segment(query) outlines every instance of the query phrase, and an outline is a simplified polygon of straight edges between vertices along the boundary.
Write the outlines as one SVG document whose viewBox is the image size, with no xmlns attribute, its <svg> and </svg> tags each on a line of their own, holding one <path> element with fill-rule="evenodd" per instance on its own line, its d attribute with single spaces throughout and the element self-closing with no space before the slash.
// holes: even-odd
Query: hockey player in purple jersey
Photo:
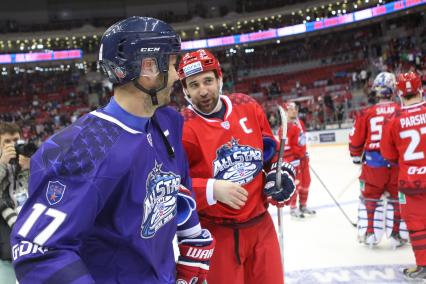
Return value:
<svg viewBox="0 0 426 284">
<path fill-rule="evenodd" d="M 168 24 L 152 18 L 132 17 L 112 25 L 102 37 L 99 58 L 101 66 L 114 86 L 114 96 L 106 106 L 88 114 L 46 141 L 31 159 L 30 172 L 29 198 L 19 215 L 11 236 L 13 261 L 17 277 L 21 284 L 50 283 L 72 284 L 91 283 L 165 284 L 172 283 L 201 283 L 206 277 L 214 247 L 214 241 L 209 232 L 200 227 L 192 192 L 186 157 L 181 143 L 183 119 L 177 112 L 166 106 L 170 99 L 170 89 L 177 76 L 174 66 L 177 54 L 180 50 L 180 38 Z M 176 266 L 172 243 L 177 233 L 181 253 Z"/>
</svg>

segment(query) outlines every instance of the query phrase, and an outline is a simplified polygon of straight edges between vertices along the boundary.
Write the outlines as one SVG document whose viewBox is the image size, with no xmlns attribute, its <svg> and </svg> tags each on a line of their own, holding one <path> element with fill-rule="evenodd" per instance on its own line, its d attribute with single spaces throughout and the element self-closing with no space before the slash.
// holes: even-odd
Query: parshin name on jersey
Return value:
<svg viewBox="0 0 426 284">
<path fill-rule="evenodd" d="M 223 170 L 233 166 L 236 164 L 245 162 L 249 162 L 254 160 L 257 161 L 261 161 L 262 159 L 262 152 L 257 150 L 251 150 L 249 151 L 237 151 L 232 154 L 232 156 L 227 156 L 224 158 L 214 161 L 214 175 Z"/>
<path fill-rule="evenodd" d="M 415 126 L 423 124 L 426 124 L 426 113 L 422 113 L 424 114 L 419 114 L 406 117 L 400 118 L 401 127 L 404 128 Z"/>
<path fill-rule="evenodd" d="M 378 115 L 387 114 L 391 114 L 395 112 L 395 106 L 388 106 L 386 107 L 380 107 L 376 108 L 376 114 Z"/>
<path fill-rule="evenodd" d="M 39 245 L 33 243 L 28 241 L 21 241 L 20 243 L 13 246 L 12 249 L 12 256 L 14 261 L 20 257 L 30 254 L 43 254 L 48 251 L 48 249 Z"/>
</svg>

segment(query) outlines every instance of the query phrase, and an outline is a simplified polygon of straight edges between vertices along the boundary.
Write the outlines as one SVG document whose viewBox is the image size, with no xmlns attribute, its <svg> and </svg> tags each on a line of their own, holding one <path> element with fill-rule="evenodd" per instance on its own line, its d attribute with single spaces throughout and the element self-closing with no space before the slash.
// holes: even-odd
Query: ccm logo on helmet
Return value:
<svg viewBox="0 0 426 284">
<path fill-rule="evenodd" d="M 160 47 L 151 47 L 149 48 L 141 48 L 140 51 L 143 52 L 156 52 L 160 51 Z"/>
</svg>

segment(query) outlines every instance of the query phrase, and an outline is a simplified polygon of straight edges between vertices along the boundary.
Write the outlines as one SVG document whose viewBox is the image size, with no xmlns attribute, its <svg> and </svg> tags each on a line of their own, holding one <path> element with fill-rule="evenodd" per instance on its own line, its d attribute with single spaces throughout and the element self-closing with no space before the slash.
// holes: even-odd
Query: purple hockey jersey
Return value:
<svg viewBox="0 0 426 284">
<path fill-rule="evenodd" d="M 181 141 L 183 120 L 177 112 L 168 107 L 159 108 L 152 119 L 144 119 L 127 113 L 112 99 L 107 106 L 84 116 L 70 126 L 59 132 L 46 141 L 31 159 L 30 172 L 29 197 L 19 215 L 11 236 L 13 261 L 17 277 L 21 284 L 32 283 L 74 283 L 127 283 L 131 284 L 144 283 L 175 283 L 175 261 L 172 241 L 178 230 L 179 236 L 191 235 L 199 231 L 200 227 L 196 210 L 192 211 L 184 224 L 177 225 L 177 194 L 180 183 L 191 189 L 187 162 Z M 174 157 L 167 152 L 165 137 L 174 151 Z"/>
</svg>

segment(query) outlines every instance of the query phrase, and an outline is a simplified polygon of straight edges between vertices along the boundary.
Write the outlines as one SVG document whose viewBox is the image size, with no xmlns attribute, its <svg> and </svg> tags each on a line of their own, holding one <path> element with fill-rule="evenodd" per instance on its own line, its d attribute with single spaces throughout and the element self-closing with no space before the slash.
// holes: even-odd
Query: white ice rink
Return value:
<svg viewBox="0 0 426 284">
<path fill-rule="evenodd" d="M 356 235 L 356 230 L 345 218 L 313 173 L 311 173 L 311 184 L 308 205 L 317 211 L 317 216 L 300 220 L 291 219 L 288 207 L 284 209 L 284 247 L 285 269 L 285 284 L 296 283 L 311 284 L 320 283 L 406 283 L 402 277 L 402 268 L 414 265 L 415 261 L 410 245 L 393 250 L 385 236 L 377 247 L 371 249 L 358 243 Z M 308 149 L 311 157 L 311 165 L 331 192 L 342 206 L 352 221 L 356 222 L 359 191 L 358 177 L 360 170 L 358 166 L 353 165 L 349 156 L 347 146 L 342 145 L 326 146 L 312 146 Z M 270 209 L 276 221 L 277 216 L 276 207 Z"/>
</svg>

